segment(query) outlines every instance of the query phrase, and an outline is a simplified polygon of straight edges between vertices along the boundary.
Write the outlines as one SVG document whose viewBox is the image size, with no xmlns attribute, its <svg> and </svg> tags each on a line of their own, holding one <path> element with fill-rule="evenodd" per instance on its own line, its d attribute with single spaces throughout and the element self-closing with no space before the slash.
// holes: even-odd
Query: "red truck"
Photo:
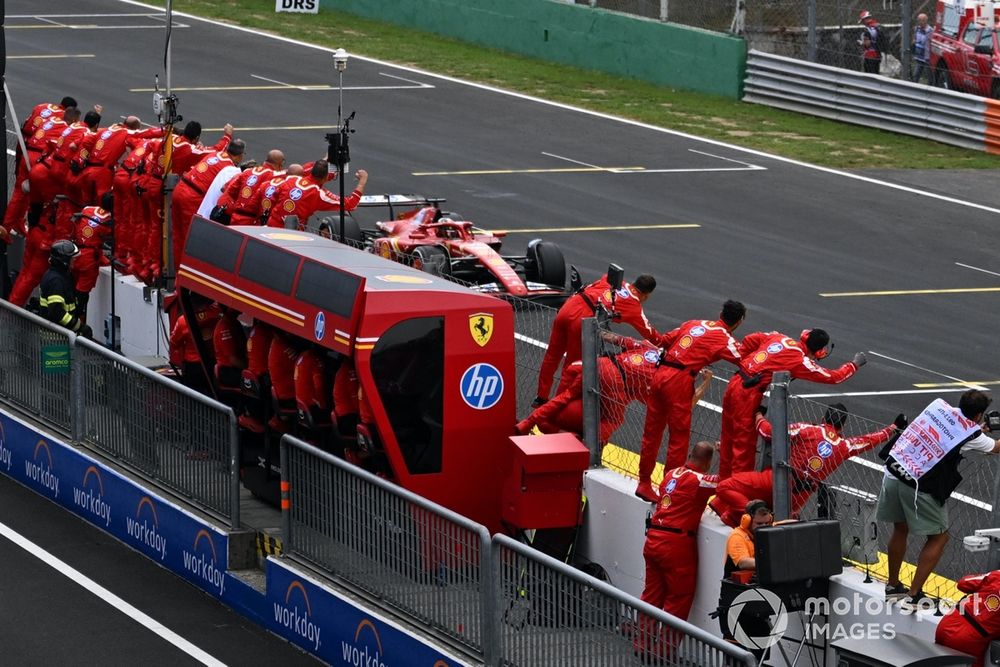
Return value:
<svg viewBox="0 0 1000 667">
<path fill-rule="evenodd" d="M 997 21 L 1000 16 L 1000 3 L 989 0 L 938 0 L 936 8 L 936 18 L 931 40 L 930 64 L 933 72 L 935 85 L 946 88 L 1000 99 L 1000 46 L 997 35 Z"/>
</svg>

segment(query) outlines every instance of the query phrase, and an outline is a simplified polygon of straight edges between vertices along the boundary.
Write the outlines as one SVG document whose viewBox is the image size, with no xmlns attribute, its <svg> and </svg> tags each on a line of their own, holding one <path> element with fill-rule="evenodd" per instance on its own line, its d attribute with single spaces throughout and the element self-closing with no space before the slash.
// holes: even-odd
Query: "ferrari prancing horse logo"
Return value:
<svg viewBox="0 0 1000 667">
<path fill-rule="evenodd" d="M 485 347 L 492 337 L 494 320 L 492 314 L 484 313 L 476 313 L 469 316 L 469 328 L 474 341 L 481 347 Z"/>
</svg>

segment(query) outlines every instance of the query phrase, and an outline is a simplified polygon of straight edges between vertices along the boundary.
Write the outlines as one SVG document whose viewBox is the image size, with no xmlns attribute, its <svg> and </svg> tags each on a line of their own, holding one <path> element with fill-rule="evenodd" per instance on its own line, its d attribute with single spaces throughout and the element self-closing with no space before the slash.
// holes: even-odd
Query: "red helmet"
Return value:
<svg viewBox="0 0 1000 667">
<path fill-rule="evenodd" d="M 868 10 L 864 10 L 860 12 L 859 19 L 859 23 L 865 23 L 866 21 L 874 19 L 874 17 Z"/>
</svg>

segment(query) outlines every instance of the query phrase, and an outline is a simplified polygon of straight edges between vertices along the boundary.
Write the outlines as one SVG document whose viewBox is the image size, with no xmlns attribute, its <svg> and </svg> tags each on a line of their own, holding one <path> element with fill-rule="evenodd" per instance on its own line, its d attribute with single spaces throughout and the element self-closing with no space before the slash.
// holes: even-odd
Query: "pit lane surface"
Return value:
<svg viewBox="0 0 1000 667">
<path fill-rule="evenodd" d="M 318 665 L 318 661 L 224 606 L 135 551 L 1 474 L 0 477 L 0 559 L 5 574 L 0 579 L 0 663 L 11 665 L 99 665 L 116 664 L 180 666 L 185 665 L 261 664 Z"/>
<path fill-rule="evenodd" d="M 837 346 L 828 364 L 843 363 L 859 350 L 869 351 L 869 363 L 855 378 L 837 388 L 796 382 L 794 394 L 842 395 L 852 411 L 887 423 L 899 411 L 912 415 L 938 395 L 955 400 L 966 382 L 998 383 L 993 313 L 1000 290 L 1000 265 L 994 241 L 998 204 L 967 190 L 949 197 L 948 174 L 924 183 L 895 186 L 865 174 L 846 174 L 567 108 L 382 63 L 352 58 L 344 78 L 344 110 L 357 112 L 352 139 L 353 166 L 370 171 L 369 193 L 408 192 L 447 197 L 447 207 L 487 228 L 512 230 L 504 249 L 517 254 L 536 235 L 556 242 L 587 279 L 597 277 L 611 260 L 625 267 L 627 276 L 652 272 L 660 282 L 645 311 L 661 330 L 693 317 L 713 317 L 725 298 L 741 299 L 751 310 L 743 331 L 780 330 L 793 335 L 816 325 L 830 331 Z M 257 160 L 271 147 L 282 147 L 291 163 L 325 155 L 324 135 L 337 123 L 337 81 L 330 52 L 177 15 L 173 35 L 172 80 L 184 118 L 202 121 L 205 142 L 215 142 L 225 121 L 233 123 Z M 163 11 L 128 2 L 92 0 L 38 3 L 16 0 L 7 3 L 7 81 L 21 118 L 34 104 L 72 94 L 85 106 L 103 103 L 105 120 L 136 112 L 148 120 L 154 72 L 163 76 Z M 970 496 L 989 501 L 993 489 L 962 487 Z M 358 217 L 371 223 L 376 215 L 364 211 Z"/>
</svg>

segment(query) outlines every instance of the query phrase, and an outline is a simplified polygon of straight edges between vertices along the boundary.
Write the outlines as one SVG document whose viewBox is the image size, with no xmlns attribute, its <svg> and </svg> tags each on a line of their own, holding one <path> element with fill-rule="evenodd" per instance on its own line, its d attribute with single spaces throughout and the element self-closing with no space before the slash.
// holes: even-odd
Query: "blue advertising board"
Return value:
<svg viewBox="0 0 1000 667">
<path fill-rule="evenodd" d="M 0 411 L 0 471 L 100 528 L 219 599 L 226 593 L 228 560 L 228 536 L 223 532 L 139 485 L 99 462 L 87 457 L 63 443 L 43 435 L 20 421 Z"/>
<path fill-rule="evenodd" d="M 422 642 L 396 625 L 358 607 L 332 590 L 294 570 L 272 556 L 266 563 L 268 616 L 266 620 L 268 628 L 333 665 L 357 667 L 456 667 L 464 664 Z"/>
</svg>

